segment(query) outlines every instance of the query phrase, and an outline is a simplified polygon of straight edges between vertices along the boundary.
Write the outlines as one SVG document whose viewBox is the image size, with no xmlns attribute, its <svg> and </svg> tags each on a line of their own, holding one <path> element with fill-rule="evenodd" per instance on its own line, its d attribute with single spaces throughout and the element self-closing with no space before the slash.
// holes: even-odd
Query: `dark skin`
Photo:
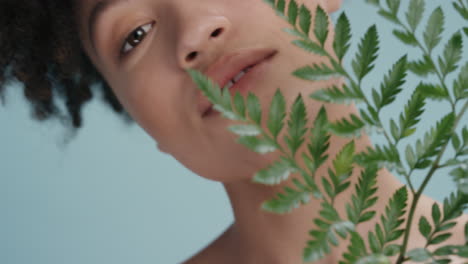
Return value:
<svg viewBox="0 0 468 264">
<path fill-rule="evenodd" d="M 102 13 L 94 26 L 88 25 L 89 18 L 98 0 L 79 0 L 77 18 L 80 39 L 85 52 L 107 82 L 118 99 L 133 118 L 157 143 L 160 150 L 173 156 L 185 166 L 202 177 L 222 182 L 229 196 L 235 214 L 235 222 L 221 237 L 185 263 L 191 264 L 204 263 L 300 263 L 302 250 L 308 238 L 308 232 L 312 227 L 310 219 L 317 217 L 319 201 L 315 200 L 285 216 L 272 215 L 259 210 L 260 204 L 280 190 L 281 186 L 273 188 L 251 183 L 250 178 L 253 173 L 266 166 L 278 157 L 278 153 L 259 155 L 248 150 L 235 142 L 235 136 L 226 130 L 226 126 L 234 123 L 218 116 L 206 120 L 200 113 L 199 108 L 206 100 L 195 87 L 185 70 L 190 68 L 205 71 L 225 54 L 257 50 L 275 50 L 275 55 L 257 76 L 251 78 L 249 89 L 259 97 L 262 105 L 267 105 L 277 87 L 288 87 L 282 91 L 289 106 L 300 92 L 305 94 L 329 84 L 341 85 L 342 80 L 331 80 L 307 84 L 290 76 L 291 71 L 311 61 L 320 62 L 324 59 L 317 56 L 305 56 L 299 49 L 291 49 L 290 39 L 280 31 L 287 24 L 273 13 L 270 7 L 260 0 L 202 0 L 198 1 L 178 0 L 143 0 L 123 1 Z M 383 212 L 388 199 L 402 184 L 390 173 L 384 169 L 379 172 L 379 201 L 374 208 L 378 213 Z M 334 120 L 352 113 L 357 113 L 354 106 L 325 105 L 330 119 Z M 464 244 L 463 225 L 468 218 L 464 215 L 453 230 L 455 235 L 444 244 Z M 318 4 L 329 12 L 335 11 L 341 2 L 337 0 L 329 1 L 314 0 L 305 2 L 313 11 Z M 318 264 L 335 263 L 348 246 L 344 242 Z M 423 195 L 415 216 L 429 215 L 433 200 Z M 424 247 L 425 240 L 418 233 L 417 223 L 413 223 L 410 247 Z M 348 141 L 343 139 L 332 136 L 329 154 L 333 157 Z M 356 151 L 362 150 L 371 144 L 369 138 L 365 135 L 356 140 Z M 309 118 L 315 116 L 321 107 L 306 99 Z M 345 193 L 336 203 L 337 211 L 344 213 L 344 205 L 351 193 Z M 358 231 L 365 235 L 376 223 L 371 221 L 359 227 Z M 359 172 L 352 175 L 352 181 L 356 182 Z M 331 37 L 325 46 L 331 51 Z M 324 168 L 318 175 L 327 175 Z"/>
</svg>

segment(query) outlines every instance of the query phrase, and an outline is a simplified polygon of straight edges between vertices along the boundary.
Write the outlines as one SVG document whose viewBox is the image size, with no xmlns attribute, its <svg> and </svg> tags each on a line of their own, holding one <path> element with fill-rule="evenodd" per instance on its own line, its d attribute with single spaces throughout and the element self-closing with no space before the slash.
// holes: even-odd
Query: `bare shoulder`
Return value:
<svg viewBox="0 0 468 264">
<path fill-rule="evenodd" d="M 224 264 L 237 263 L 235 259 L 235 254 L 232 253 L 233 236 L 232 235 L 232 224 L 217 238 L 211 243 L 203 249 L 181 264 L 201 264 L 222 263 Z"/>
</svg>

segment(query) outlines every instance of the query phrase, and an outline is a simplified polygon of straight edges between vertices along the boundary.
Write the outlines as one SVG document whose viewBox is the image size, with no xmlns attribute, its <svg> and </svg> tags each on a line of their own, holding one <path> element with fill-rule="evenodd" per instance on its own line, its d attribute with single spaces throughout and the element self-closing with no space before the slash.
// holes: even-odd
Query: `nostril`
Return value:
<svg viewBox="0 0 468 264">
<path fill-rule="evenodd" d="M 191 52 L 191 53 L 187 55 L 185 60 L 187 61 L 185 62 L 189 62 L 193 60 L 197 57 L 198 53 L 196 52 Z"/>
<path fill-rule="evenodd" d="M 216 30 L 212 32 L 211 37 L 216 37 L 220 35 L 223 31 L 223 28 L 217 28 Z"/>
</svg>

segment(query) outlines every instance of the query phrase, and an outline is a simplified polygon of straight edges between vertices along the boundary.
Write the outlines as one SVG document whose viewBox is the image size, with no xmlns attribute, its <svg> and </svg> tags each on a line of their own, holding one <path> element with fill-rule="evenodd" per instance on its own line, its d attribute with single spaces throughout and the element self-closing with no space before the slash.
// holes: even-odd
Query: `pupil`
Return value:
<svg viewBox="0 0 468 264">
<path fill-rule="evenodd" d="M 131 43 L 134 45 L 138 44 L 146 34 L 146 33 L 143 29 L 139 28 L 140 29 L 135 30 L 131 39 Z"/>
</svg>

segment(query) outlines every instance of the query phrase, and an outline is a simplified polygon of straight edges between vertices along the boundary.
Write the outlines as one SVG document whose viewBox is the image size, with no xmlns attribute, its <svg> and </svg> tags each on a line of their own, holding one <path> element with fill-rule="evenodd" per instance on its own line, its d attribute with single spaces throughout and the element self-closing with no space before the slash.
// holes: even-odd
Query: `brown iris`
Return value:
<svg viewBox="0 0 468 264">
<path fill-rule="evenodd" d="M 130 36 L 126 39 L 128 43 L 129 44 L 133 47 L 137 46 L 144 38 L 146 35 L 147 34 L 141 26 L 140 26 L 130 34 Z"/>
</svg>

